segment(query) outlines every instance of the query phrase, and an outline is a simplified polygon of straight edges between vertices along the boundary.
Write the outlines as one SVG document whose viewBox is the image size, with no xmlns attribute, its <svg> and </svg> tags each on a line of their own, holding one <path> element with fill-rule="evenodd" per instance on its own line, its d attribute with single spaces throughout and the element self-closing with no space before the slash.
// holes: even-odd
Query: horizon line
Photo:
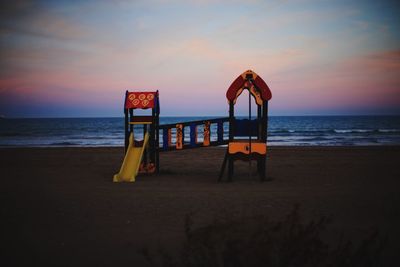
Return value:
<svg viewBox="0 0 400 267">
<path fill-rule="evenodd" d="M 400 114 L 344 114 L 329 114 L 325 115 L 270 115 L 267 117 L 400 117 Z M 106 118 L 122 118 L 125 116 L 76 116 L 74 117 L 70 116 L 40 117 L 42 116 L 32 117 L 10 117 L 0 116 L 0 120 L 17 119 L 83 119 Z M 230 117 L 228 116 L 214 115 L 192 116 L 168 115 L 164 116 L 160 116 L 160 118 L 174 118 L 178 117 L 183 118 L 202 118 L 215 117 L 219 118 Z M 247 117 L 249 116 L 243 115 L 235 117 Z M 251 117 L 256 117 L 255 115 Z"/>
</svg>

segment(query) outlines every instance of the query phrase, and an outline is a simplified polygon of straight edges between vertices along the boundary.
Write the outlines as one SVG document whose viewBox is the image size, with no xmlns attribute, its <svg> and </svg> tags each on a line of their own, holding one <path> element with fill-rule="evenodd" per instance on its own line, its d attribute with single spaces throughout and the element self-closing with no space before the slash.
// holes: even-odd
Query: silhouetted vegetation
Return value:
<svg viewBox="0 0 400 267">
<path fill-rule="evenodd" d="M 278 266 L 282 267 L 297 266 L 361 266 L 365 267 L 379 266 L 380 258 L 385 243 L 376 231 L 361 242 L 353 242 L 344 238 L 334 246 L 330 246 L 323 240 L 322 236 L 331 220 L 324 216 L 304 224 L 299 213 L 299 208 L 295 207 L 282 221 L 276 222 L 269 220 L 267 216 L 256 216 L 229 221 L 215 222 L 208 226 L 196 229 L 193 228 L 193 215 L 186 215 L 185 226 L 186 240 L 181 253 L 178 257 L 173 257 L 166 250 L 161 248 L 154 256 L 146 249 L 140 251 L 150 266 L 222 267 L 263 266 Z"/>
</svg>

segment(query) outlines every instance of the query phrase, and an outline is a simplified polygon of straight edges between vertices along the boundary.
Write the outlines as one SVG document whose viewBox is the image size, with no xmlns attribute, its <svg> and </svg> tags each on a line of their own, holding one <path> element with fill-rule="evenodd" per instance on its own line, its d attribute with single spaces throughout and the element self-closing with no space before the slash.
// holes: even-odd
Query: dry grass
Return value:
<svg viewBox="0 0 400 267">
<path fill-rule="evenodd" d="M 329 229 L 330 218 L 324 216 L 306 223 L 301 218 L 298 205 L 287 216 L 280 221 L 272 221 L 262 215 L 231 220 L 216 221 L 208 226 L 193 229 L 193 214 L 187 215 L 185 225 L 186 240 L 178 257 L 173 257 L 174 253 L 168 252 L 167 248 L 160 248 L 154 253 L 146 249 L 139 251 L 151 266 L 223 267 L 262 266 L 280 267 L 299 266 L 339 266 L 344 267 L 348 266 L 357 267 L 380 266 L 380 260 L 385 242 L 376 231 L 360 242 L 345 239 L 344 237 L 334 246 L 328 244 L 323 237 Z"/>
</svg>

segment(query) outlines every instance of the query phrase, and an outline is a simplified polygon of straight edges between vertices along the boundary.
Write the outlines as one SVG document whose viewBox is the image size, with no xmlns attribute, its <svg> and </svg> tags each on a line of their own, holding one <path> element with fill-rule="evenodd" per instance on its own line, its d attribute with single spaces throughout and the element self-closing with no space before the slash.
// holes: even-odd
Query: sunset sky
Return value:
<svg viewBox="0 0 400 267">
<path fill-rule="evenodd" d="M 122 116 L 124 90 L 160 91 L 161 115 L 167 116 L 178 115 L 196 116 L 227 115 L 226 90 L 234 79 L 245 70 L 252 69 L 264 79 L 271 89 L 273 97 L 270 103 L 270 115 L 321 115 L 400 114 L 400 5 L 394 1 L 220 1 L 203 0 L 187 1 L 144 0 L 140 1 L 11 1 L 1 4 L 0 13 L 0 115 L 8 117 L 53 117 Z"/>
</svg>

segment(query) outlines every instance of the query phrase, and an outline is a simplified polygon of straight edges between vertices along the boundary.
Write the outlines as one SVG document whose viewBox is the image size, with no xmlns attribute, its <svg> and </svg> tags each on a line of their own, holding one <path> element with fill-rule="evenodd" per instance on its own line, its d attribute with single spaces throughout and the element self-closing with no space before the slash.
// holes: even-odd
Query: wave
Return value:
<svg viewBox="0 0 400 267">
<path fill-rule="evenodd" d="M 328 130 L 320 129 L 316 129 L 304 130 L 286 129 L 278 129 L 276 130 L 268 130 L 269 133 L 311 133 L 315 134 L 322 133 L 328 133 L 333 132 L 333 130 L 327 129 Z"/>
<path fill-rule="evenodd" d="M 337 133 L 367 133 L 374 132 L 377 130 L 369 129 L 334 129 L 334 132 Z"/>
<path fill-rule="evenodd" d="M 269 133 L 278 134 L 292 133 L 301 134 L 315 134 L 313 135 L 320 134 L 339 133 L 363 133 L 376 132 L 379 130 L 369 129 L 317 129 L 297 130 L 289 129 L 285 129 L 283 130 L 269 130 Z"/>
<path fill-rule="evenodd" d="M 400 129 L 335 129 L 334 132 L 337 133 L 399 133 L 400 131 Z"/>
<path fill-rule="evenodd" d="M 122 135 L 114 136 L 65 136 L 69 139 L 78 140 L 119 140 L 124 138 L 124 135 L 120 134 Z M 135 134 L 137 134 L 136 132 Z"/>
<path fill-rule="evenodd" d="M 301 133 L 308 134 L 318 134 L 337 133 L 341 134 L 346 133 L 400 133 L 400 129 L 313 129 L 305 130 L 285 129 L 279 129 L 275 130 L 269 130 L 268 132 L 272 134 L 285 134 L 290 133 L 303 134 Z"/>
<path fill-rule="evenodd" d="M 71 142 L 55 142 L 48 145 L 53 146 L 77 146 L 82 144 Z"/>
</svg>

